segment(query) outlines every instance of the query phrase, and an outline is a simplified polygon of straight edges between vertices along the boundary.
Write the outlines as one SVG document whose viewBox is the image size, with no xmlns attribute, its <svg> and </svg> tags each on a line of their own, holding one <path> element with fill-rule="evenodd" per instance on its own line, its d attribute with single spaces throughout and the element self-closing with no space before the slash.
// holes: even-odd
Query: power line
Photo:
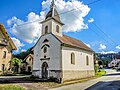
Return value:
<svg viewBox="0 0 120 90">
<path fill-rule="evenodd" d="M 35 22 L 39 22 L 41 20 L 34 20 L 36 21 L 26 22 L 24 24 L 20 24 L 15 27 L 11 27 L 14 28 L 28 24 L 35 23 Z M 72 9 L 67 11 L 57 14 L 60 15 L 71 12 L 72 11 L 76 10 L 77 9 Z M 95 3 L 101 0 L 97 0 L 92 2 L 91 2 L 86 5 L 90 5 Z M 8 27 L 9 28 L 5 28 L 8 30 L 9 29 L 12 29 Z M 78 7 L 81 8 L 85 6 L 80 6 L 82 7 Z M 60 1 L 56 1 L 60 4 L 62 4 L 58 2 Z M 46 7 L 45 11 L 47 9 Z M 57 16 L 56 14 L 55 16 Z"/>
<path fill-rule="evenodd" d="M 105 38 L 101 36 L 89 27 L 89 29 L 95 33 L 107 42 L 112 46 L 112 44 L 108 42 Z M 74 14 L 72 13 L 75 17 L 81 21 L 82 20 L 78 18 L 80 17 L 78 17 Z M 61 3 L 58 4 L 62 5 L 64 7 Z M 99 1 L 101 0 L 97 0 L 95 1 Z M 84 20 L 83 22 L 85 23 Z M 73 4 L 73 3 L 72 2 L 72 4 Z"/>
<path fill-rule="evenodd" d="M 96 24 L 93 22 L 93 23 L 98 29 L 99 30 L 107 37 L 113 42 L 111 43 L 115 43 L 113 44 L 117 45 L 115 41 L 106 33 Z M 76 8 L 82 12 L 82 10 L 80 10 L 77 6 L 72 3 Z M 88 20 L 90 19 L 86 16 L 86 17 Z M 101 0 L 97 0 L 99 1 Z"/>
<path fill-rule="evenodd" d="M 94 1 L 86 5 L 90 5 L 98 2 L 102 0 L 97 0 L 95 1 Z"/>
<path fill-rule="evenodd" d="M 104 33 L 104 35 L 108 37 L 116 46 L 118 44 L 106 33 L 95 23 L 93 22 L 94 25 L 103 33 Z"/>
<path fill-rule="evenodd" d="M 100 37 L 110 44 L 111 46 L 112 44 L 108 42 L 105 38 L 101 36 L 90 27 L 88 28 L 95 33 Z M 77 17 L 74 13 L 73 15 L 82 22 L 79 18 L 80 17 Z M 86 22 L 84 21 L 83 21 L 84 23 Z"/>
<path fill-rule="evenodd" d="M 108 35 L 103 31 L 102 30 L 99 26 L 98 28 L 98 25 L 93 22 L 94 25 L 103 33 L 114 43 L 115 43 L 110 37 L 109 35 Z M 28 24 L 38 22 L 41 20 L 34 20 L 36 21 L 27 22 L 23 24 L 17 25 L 17 27 L 22 26 Z M 57 15 L 60 15 L 73 11 L 77 9 L 71 9 L 73 10 L 69 10 L 65 12 L 60 13 Z M 99 36 L 110 44 L 112 45 L 112 44 L 108 42 L 105 38 L 101 37 L 101 36 L 89 27 L 89 28 Z M 101 1 L 102 0 L 98 0 L 94 1 L 90 3 L 86 4 L 89 5 L 99 2 L 97 1 Z M 72 3 L 76 8 L 82 12 L 80 9 L 81 7 L 77 8 L 79 7 L 77 7 Z M 57 2 L 65 8 L 65 6 L 63 6 L 59 1 Z M 77 16 L 73 14 L 73 15 L 81 21 Z M 16 28 L 16 27 L 12 27 L 12 28 Z M 89 18 L 87 17 L 86 17 L 87 19 Z M 85 6 L 81 6 L 83 7 Z"/>
</svg>

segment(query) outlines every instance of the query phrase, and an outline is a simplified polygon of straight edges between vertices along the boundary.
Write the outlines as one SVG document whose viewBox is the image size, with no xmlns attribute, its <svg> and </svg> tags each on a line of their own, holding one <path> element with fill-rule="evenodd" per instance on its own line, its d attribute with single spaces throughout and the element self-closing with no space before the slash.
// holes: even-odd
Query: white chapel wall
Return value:
<svg viewBox="0 0 120 90">
<path fill-rule="evenodd" d="M 75 70 L 94 70 L 94 64 L 93 53 L 86 51 L 78 49 L 71 48 L 65 47 L 63 47 L 62 50 L 62 60 L 63 68 L 62 66 L 63 70 L 72 70 L 70 69 Z M 75 64 L 71 64 L 71 55 L 72 51 L 75 55 Z M 90 57 L 89 58 L 89 65 L 86 65 L 86 56 Z"/>
<path fill-rule="evenodd" d="M 61 59 L 60 47 L 60 43 L 55 37 L 50 34 L 48 34 L 46 35 L 41 37 L 39 41 L 35 47 L 34 50 L 34 58 L 33 67 L 33 71 L 37 71 L 35 72 L 37 72 L 37 76 L 41 77 L 41 71 L 40 73 L 42 65 L 43 62 L 47 62 L 48 64 L 48 71 L 53 70 L 61 70 L 61 63 L 60 65 L 61 61 L 60 59 Z M 44 57 L 43 56 L 41 52 L 41 48 L 43 44 L 43 41 L 46 39 L 50 41 L 48 42 L 50 47 L 49 49 L 49 53 L 48 51 L 49 54 L 47 54 L 50 58 L 50 60 L 39 60 Z M 51 73 L 52 76 L 54 73 L 49 72 L 49 77 Z M 33 72 L 34 74 L 35 76 L 35 73 Z"/>
</svg>

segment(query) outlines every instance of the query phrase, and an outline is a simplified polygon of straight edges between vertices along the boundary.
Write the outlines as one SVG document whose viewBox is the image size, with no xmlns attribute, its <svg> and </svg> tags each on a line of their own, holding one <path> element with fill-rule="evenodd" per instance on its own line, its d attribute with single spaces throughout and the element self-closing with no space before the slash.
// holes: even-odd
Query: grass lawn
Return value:
<svg viewBox="0 0 120 90">
<path fill-rule="evenodd" d="M 97 70 L 96 75 L 95 73 L 96 77 L 100 77 L 105 75 L 106 73 L 107 72 L 103 69 L 99 69 L 101 70 Z"/>
<path fill-rule="evenodd" d="M 25 89 L 19 86 L 15 85 L 0 85 L 0 90 L 25 90 Z"/>
</svg>

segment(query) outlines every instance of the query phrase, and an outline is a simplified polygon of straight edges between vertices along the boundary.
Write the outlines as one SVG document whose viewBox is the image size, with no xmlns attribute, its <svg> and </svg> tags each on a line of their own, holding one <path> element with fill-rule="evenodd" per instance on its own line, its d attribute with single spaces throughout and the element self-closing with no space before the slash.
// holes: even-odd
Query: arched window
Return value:
<svg viewBox="0 0 120 90">
<path fill-rule="evenodd" d="M 7 52 L 5 50 L 3 53 L 3 58 L 7 58 L 6 57 Z"/>
<path fill-rule="evenodd" d="M 59 27 L 60 26 L 56 25 L 56 32 L 59 33 Z"/>
<path fill-rule="evenodd" d="M 73 53 L 71 53 L 71 64 L 75 64 L 75 54 Z"/>
<path fill-rule="evenodd" d="M 48 26 L 45 26 L 45 34 L 49 33 L 48 32 Z"/>
<path fill-rule="evenodd" d="M 29 58 L 29 61 L 31 61 L 31 58 Z"/>
<path fill-rule="evenodd" d="M 46 53 L 47 51 L 47 47 L 44 47 L 43 52 Z"/>
<path fill-rule="evenodd" d="M 89 65 L 89 58 L 90 57 L 86 56 L 86 65 Z"/>
</svg>

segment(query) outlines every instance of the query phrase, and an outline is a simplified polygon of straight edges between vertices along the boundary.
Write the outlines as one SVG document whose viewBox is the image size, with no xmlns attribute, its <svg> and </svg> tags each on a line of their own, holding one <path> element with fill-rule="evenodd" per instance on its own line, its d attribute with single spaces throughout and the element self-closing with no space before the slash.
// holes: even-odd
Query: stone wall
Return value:
<svg viewBox="0 0 120 90">
<path fill-rule="evenodd" d="M 68 70 L 64 70 L 63 73 L 63 82 L 66 81 L 80 79 L 94 76 L 95 74 L 94 70 L 89 70 L 81 71 L 75 70 L 77 71 Z"/>
</svg>

